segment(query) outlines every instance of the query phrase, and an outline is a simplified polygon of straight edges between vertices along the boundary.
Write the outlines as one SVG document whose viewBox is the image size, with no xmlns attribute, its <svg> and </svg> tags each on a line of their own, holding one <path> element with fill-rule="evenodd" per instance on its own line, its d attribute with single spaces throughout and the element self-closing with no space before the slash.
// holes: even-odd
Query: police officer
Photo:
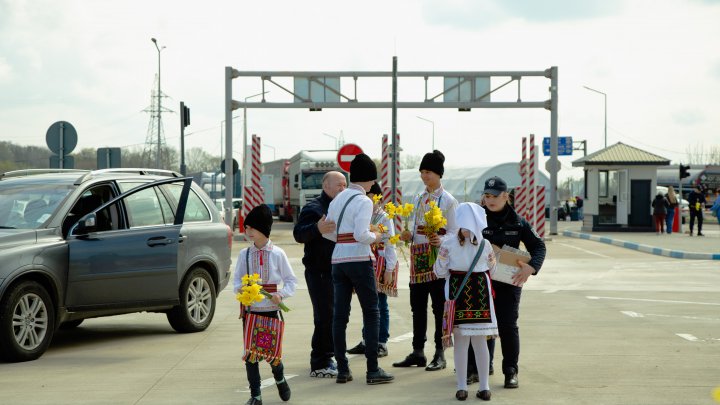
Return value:
<svg viewBox="0 0 720 405">
<path fill-rule="evenodd" d="M 513 277 L 513 284 L 498 282 L 493 283 L 495 309 L 498 322 L 499 335 L 502 342 L 502 370 L 505 376 L 504 388 L 518 388 L 518 365 L 520 346 L 519 330 L 517 324 L 522 287 L 531 275 L 536 275 L 540 269 L 545 259 L 546 249 L 544 242 L 526 220 L 517 214 L 509 202 L 506 182 L 498 177 L 491 177 L 485 183 L 483 202 L 487 215 L 488 227 L 483 230 L 483 237 L 494 245 L 500 247 L 507 245 L 514 248 L 518 248 L 521 241 L 532 257 L 528 264 L 518 261 L 520 269 Z M 492 363 L 495 340 L 489 340 L 490 358 Z"/>
</svg>

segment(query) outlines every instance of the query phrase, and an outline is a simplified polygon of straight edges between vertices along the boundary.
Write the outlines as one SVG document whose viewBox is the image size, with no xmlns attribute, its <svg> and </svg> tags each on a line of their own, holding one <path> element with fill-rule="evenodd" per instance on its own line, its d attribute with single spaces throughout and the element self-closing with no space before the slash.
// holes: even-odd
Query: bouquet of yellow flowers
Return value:
<svg viewBox="0 0 720 405">
<path fill-rule="evenodd" d="M 425 225 L 425 234 L 429 237 L 430 235 L 437 234 L 439 230 L 447 224 L 447 219 L 443 215 L 441 210 L 435 201 L 430 201 L 428 205 L 429 209 L 424 215 Z M 430 250 L 429 263 L 432 267 L 437 257 L 438 247 L 430 245 Z"/>
<path fill-rule="evenodd" d="M 404 225 L 404 230 L 408 231 L 409 218 L 412 214 L 414 209 L 414 205 L 410 203 L 396 205 L 391 202 L 389 202 L 385 205 L 384 209 L 390 219 L 393 219 L 396 215 L 401 219 Z"/>
<path fill-rule="evenodd" d="M 374 232 L 386 233 L 388 230 L 382 222 L 386 217 L 393 218 L 388 216 L 378 204 L 378 202 L 382 199 L 382 195 L 377 194 L 372 198 L 373 202 L 373 213 L 371 219 L 370 230 Z"/>
<path fill-rule="evenodd" d="M 249 306 L 256 302 L 260 302 L 265 298 L 272 299 L 272 295 L 263 289 L 259 282 L 262 281 L 259 274 L 255 273 L 251 275 L 246 275 L 242 277 L 243 286 L 241 288 L 241 292 L 237 292 L 236 299 L 244 306 Z M 286 312 L 291 310 L 283 303 L 281 301 L 278 305 L 280 309 Z"/>
</svg>

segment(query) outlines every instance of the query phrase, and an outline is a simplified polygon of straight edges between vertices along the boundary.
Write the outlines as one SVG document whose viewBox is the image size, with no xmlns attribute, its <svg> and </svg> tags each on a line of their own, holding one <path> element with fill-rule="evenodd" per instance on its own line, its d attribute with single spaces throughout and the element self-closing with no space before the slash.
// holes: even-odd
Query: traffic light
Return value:
<svg viewBox="0 0 720 405">
<path fill-rule="evenodd" d="M 690 176 L 690 175 L 689 171 L 690 167 L 689 165 L 684 165 L 680 164 L 679 167 L 679 178 L 682 179 L 683 179 Z"/>
<path fill-rule="evenodd" d="M 181 118 L 181 124 L 183 128 L 187 127 L 190 123 L 190 109 L 182 103 L 181 104 L 181 112 L 180 110 Z"/>
</svg>

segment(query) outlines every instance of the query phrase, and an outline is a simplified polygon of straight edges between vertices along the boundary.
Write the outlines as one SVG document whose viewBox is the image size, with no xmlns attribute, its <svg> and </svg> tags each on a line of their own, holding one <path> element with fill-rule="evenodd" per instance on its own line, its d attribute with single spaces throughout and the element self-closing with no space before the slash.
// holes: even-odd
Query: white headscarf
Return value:
<svg viewBox="0 0 720 405">
<path fill-rule="evenodd" d="M 482 239 L 482 232 L 487 226 L 487 222 L 485 209 L 477 204 L 469 202 L 459 204 L 456 210 L 456 223 L 459 228 L 469 229 L 478 240 Z"/>
</svg>

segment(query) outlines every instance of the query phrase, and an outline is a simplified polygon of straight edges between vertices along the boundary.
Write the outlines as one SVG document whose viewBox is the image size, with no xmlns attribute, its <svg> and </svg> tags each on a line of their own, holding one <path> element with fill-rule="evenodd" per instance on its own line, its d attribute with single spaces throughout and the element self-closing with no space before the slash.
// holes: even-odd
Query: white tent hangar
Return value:
<svg viewBox="0 0 720 405">
<path fill-rule="evenodd" d="M 479 203 L 483 193 L 485 180 L 496 175 L 506 181 L 509 189 L 521 186 L 521 178 L 519 172 L 519 163 L 511 162 L 489 167 L 446 168 L 441 181 L 444 188 L 460 202 L 474 202 Z M 418 168 L 400 170 L 400 184 L 403 198 L 403 202 L 412 202 L 413 197 L 422 192 L 424 188 Z M 537 181 L 539 185 L 544 185 L 546 192 L 546 201 L 549 201 L 550 180 L 544 173 L 539 171 Z"/>
</svg>

